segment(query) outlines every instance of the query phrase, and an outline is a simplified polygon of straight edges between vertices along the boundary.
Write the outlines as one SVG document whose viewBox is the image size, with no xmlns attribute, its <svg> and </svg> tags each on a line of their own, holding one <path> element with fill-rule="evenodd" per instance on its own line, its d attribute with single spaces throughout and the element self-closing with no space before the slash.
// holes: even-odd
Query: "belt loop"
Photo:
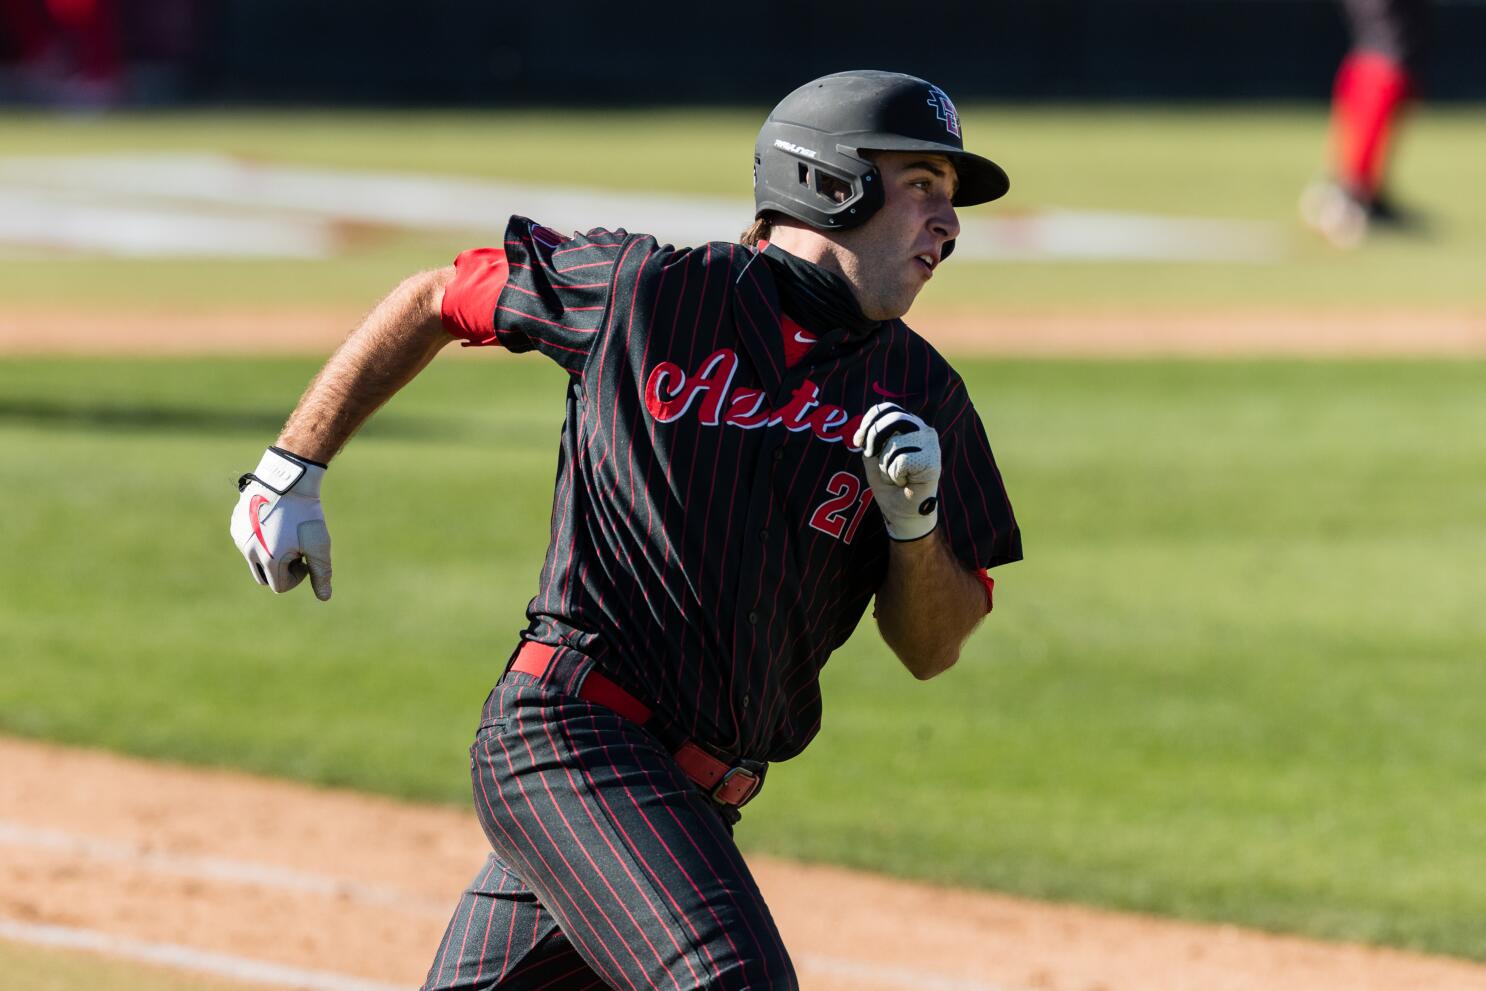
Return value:
<svg viewBox="0 0 1486 991">
<path fill-rule="evenodd" d="M 552 688 L 564 694 L 578 695 L 589 673 L 594 667 L 593 661 L 585 655 L 564 645 L 550 645 L 531 640 L 522 640 L 506 670 L 516 671 L 536 678 L 543 686 Z"/>
<path fill-rule="evenodd" d="M 594 668 L 594 662 L 585 655 L 564 645 L 556 648 L 553 659 L 553 667 L 556 672 L 556 677 L 561 679 L 561 690 L 567 694 L 578 695 L 588 675 Z"/>
</svg>

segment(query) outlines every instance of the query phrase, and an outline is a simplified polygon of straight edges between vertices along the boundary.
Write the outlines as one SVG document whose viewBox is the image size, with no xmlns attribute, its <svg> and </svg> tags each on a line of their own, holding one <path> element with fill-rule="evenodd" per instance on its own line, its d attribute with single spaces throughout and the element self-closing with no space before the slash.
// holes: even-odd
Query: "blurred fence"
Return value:
<svg viewBox="0 0 1486 991">
<path fill-rule="evenodd" d="M 168 98 L 228 102 L 506 105 L 556 103 L 770 103 L 791 83 L 848 67 L 893 67 L 933 78 L 958 98 L 1100 100 L 1259 100 L 1324 98 L 1347 37 L 1337 0 L 950 0 L 914 4 L 891 0 L 837 3 L 758 0 L 745 4 L 657 2 L 637 4 L 575 0 L 548 4 L 462 0 L 101 0 L 118 5 L 134 55 L 170 61 Z M 1448 0 L 1435 4 L 1433 53 L 1423 84 L 1430 100 L 1486 99 L 1486 0 Z"/>
</svg>

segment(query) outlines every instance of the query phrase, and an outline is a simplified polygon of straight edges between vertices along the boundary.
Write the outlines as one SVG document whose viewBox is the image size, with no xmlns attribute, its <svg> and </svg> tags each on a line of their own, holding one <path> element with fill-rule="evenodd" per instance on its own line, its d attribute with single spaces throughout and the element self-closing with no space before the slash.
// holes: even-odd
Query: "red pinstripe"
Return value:
<svg viewBox="0 0 1486 991">
<path fill-rule="evenodd" d="M 514 314 L 524 319 L 573 333 L 594 333 L 599 329 L 596 327 L 591 328 L 577 327 L 563 324 L 520 311 L 509 307 L 498 305 L 496 311 Z M 553 344 L 549 341 L 543 341 L 544 344 Z M 564 348 L 564 350 L 574 350 L 576 349 Z"/>
<path fill-rule="evenodd" d="M 823 571 L 819 574 L 811 596 L 811 604 L 806 613 L 814 617 L 797 638 L 797 641 L 812 642 L 818 628 L 833 611 L 823 604 L 817 604 L 822 587 L 828 594 L 842 587 L 841 578 L 848 562 L 841 560 L 828 582 Z M 814 678 L 802 678 L 800 684 L 786 700 L 786 707 L 793 708 L 802 692 L 816 688 Z M 855 400 L 856 408 L 865 409 L 873 404 L 867 380 L 865 376 L 859 384 L 860 391 Z M 874 340 L 863 363 L 870 365 L 873 357 L 885 349 L 885 334 L 878 334 Z"/>
<path fill-rule="evenodd" d="M 437 963 L 437 973 L 439 981 L 441 982 L 445 966 L 447 962 L 448 951 L 452 944 L 453 924 L 446 934 L 443 947 Z M 471 915 L 473 914 L 474 906 L 471 904 L 470 911 Z M 456 964 L 456 980 L 457 978 L 457 962 Z"/>
<path fill-rule="evenodd" d="M 569 732 L 563 730 L 563 737 L 569 751 L 577 762 L 580 774 L 591 791 L 594 798 L 605 814 L 605 819 L 609 827 L 619 834 L 626 845 L 626 851 L 635 858 L 642 871 L 650 866 L 639 853 L 639 848 L 622 824 L 620 818 L 615 814 L 606 797 L 604 790 L 599 787 L 589 764 L 584 762 L 582 750 L 576 746 Z M 703 938 L 674 896 L 653 873 L 653 867 L 650 875 L 647 879 L 670 905 L 675 914 L 675 918 L 689 931 L 694 942 L 690 953 L 698 956 L 705 955 L 715 969 L 718 962 L 706 946 Z M 670 853 L 669 847 L 655 830 L 648 817 L 636 801 L 632 789 L 625 787 L 623 791 L 657 840 Z M 696 970 L 691 963 L 690 956 L 686 954 L 672 936 L 672 942 L 681 953 L 693 977 L 697 977 Z M 644 890 L 626 867 L 626 873 L 646 899 L 647 905 L 653 905 L 649 897 L 644 895 Z M 678 861 L 677 866 L 700 897 L 700 891 Z M 599 735 L 596 719 L 591 714 L 589 721 L 596 735 Z M 601 744 L 600 752 L 607 760 L 609 751 L 607 744 Z M 610 844 L 611 850 L 619 860 L 619 852 Z M 594 823 L 596 830 L 601 828 L 595 819 Z M 641 762 L 637 759 L 637 767 Z M 585 802 L 585 812 L 588 810 Z"/>
<path fill-rule="evenodd" d="M 461 937 L 460 951 L 456 963 L 454 974 L 454 982 L 458 982 L 460 969 L 463 959 L 475 913 L 475 903 L 471 902 L 470 912 L 467 914 L 463 933 Z M 486 878 L 491 868 L 487 867 Z"/>
<path fill-rule="evenodd" d="M 990 456 L 989 446 L 978 423 L 966 426 L 972 439 L 983 448 L 986 457 Z M 995 517 L 991 515 L 990 509 L 986 496 L 986 488 L 976 483 L 975 487 L 984 514 L 983 519 L 993 520 Z M 968 460 L 969 445 L 962 443 L 961 448 Z M 992 525 L 992 540 L 996 537 L 995 525 Z M 1000 480 L 999 470 L 996 474 L 998 485 Z M 959 434 L 962 438 L 966 430 L 962 430 Z M 974 481 L 973 475 L 969 477 Z M 1009 509 L 1009 502 L 1006 507 Z"/>
<path fill-rule="evenodd" d="M 603 810 L 610 825 L 622 837 L 631 850 L 638 851 L 638 846 L 624 829 L 605 796 L 603 791 L 599 788 L 589 767 L 583 760 L 582 751 L 574 745 L 569 734 L 564 733 L 568 748 L 578 762 L 580 772 L 589 786 L 596 800 Z M 672 894 L 660 881 L 658 877 L 652 876 L 650 880 L 669 902 L 677 917 L 690 932 L 696 947 L 700 947 L 715 969 L 717 962 L 700 933 Z M 636 811 L 699 897 L 702 893 L 682 864 L 676 859 L 635 798 L 632 789 L 624 788 L 625 793 Z M 607 744 L 601 744 L 600 751 L 606 762 L 611 763 Z M 590 715 L 590 723 L 596 735 L 599 735 L 596 720 Z M 643 869 L 649 866 L 637 853 L 636 858 Z M 736 956 L 737 950 L 729 936 L 728 942 Z M 678 818 L 677 825 L 685 832 Z M 636 766 L 642 763 L 636 757 Z M 714 920 L 720 922 L 713 911 Z M 691 969 L 690 960 L 687 967 Z"/>
<path fill-rule="evenodd" d="M 636 517 L 636 501 L 639 491 L 634 483 L 635 455 L 635 444 L 630 444 L 627 449 L 628 489 L 630 500 L 630 518 Z M 647 486 L 646 513 L 646 541 L 640 545 L 640 553 L 648 562 L 650 547 L 649 541 L 653 528 L 653 514 Z M 633 296 L 626 330 L 625 353 L 629 355 L 634 326 Z M 656 291 L 657 298 L 663 296 L 670 268 L 662 272 Z M 640 588 L 648 609 L 655 609 L 643 582 L 635 582 L 631 588 Z M 654 317 L 653 311 L 644 331 L 646 343 L 644 353 L 648 356 L 648 349 Z M 611 426 L 611 435 L 617 435 L 617 428 L 619 404 L 613 403 L 614 413 Z M 646 419 L 641 409 L 636 406 L 632 417 L 643 425 Z M 635 289 L 637 293 L 640 282 L 637 277 Z M 642 357 L 641 368 L 647 367 Z M 650 568 L 652 572 L 658 569 Z M 630 433 L 633 437 L 633 428 Z"/>
<path fill-rule="evenodd" d="M 589 241 L 584 244 L 572 247 L 557 249 L 551 252 L 552 257 L 573 251 L 593 249 L 594 248 L 610 248 L 617 247 L 623 244 L 623 241 L 613 242 L 607 242 Z"/>
<path fill-rule="evenodd" d="M 515 850 L 524 848 L 519 844 L 514 843 L 514 837 L 495 818 L 493 805 L 484 788 L 484 775 L 478 775 L 479 787 L 478 796 L 485 805 L 487 812 L 484 822 L 500 830 L 503 838 L 510 849 Z M 540 918 L 534 920 L 532 949 L 540 942 Z M 515 821 L 514 815 L 504 795 L 496 791 L 511 818 Z M 538 858 L 543 860 L 545 867 L 545 861 L 529 842 L 524 847 L 535 852 Z M 552 874 L 553 881 L 559 888 L 563 887 L 561 879 Z M 493 758 L 493 753 L 487 745 L 484 752 L 488 758 Z M 581 938 L 575 934 L 568 938 L 581 943 Z M 527 874 L 531 873 L 531 862 L 527 859 Z M 517 826 L 525 837 L 525 830 L 517 821 Z M 565 897 L 568 894 L 564 888 Z M 617 967 L 617 961 L 613 961 Z"/>
<path fill-rule="evenodd" d="M 769 706 L 762 708 L 755 724 L 759 728 L 771 724 L 781 708 L 794 700 L 800 688 L 786 696 L 783 691 L 790 686 L 784 684 L 772 693 Z M 810 631 L 832 611 L 816 604 L 823 580 L 829 572 L 825 569 L 817 569 L 810 596 L 810 605 L 802 610 L 805 615 L 814 617 L 806 626 Z M 803 489 L 812 502 L 823 489 L 825 478 L 838 467 L 833 462 L 825 459 L 816 459 L 817 472 L 814 482 Z M 823 366 L 823 374 L 818 374 L 818 383 L 824 396 L 843 366 L 843 359 L 837 358 Z M 769 629 L 772 634 L 775 620 L 786 600 L 783 587 L 776 587 L 774 598 L 767 608 L 771 616 Z M 786 492 L 801 492 L 800 476 L 810 458 L 796 458 L 795 471 L 786 487 Z M 813 686 L 819 669 L 798 672 L 802 688 Z M 787 533 L 785 540 L 780 542 L 781 566 L 783 571 L 784 554 L 789 548 L 786 542 L 793 538 Z M 816 531 L 807 529 L 803 534 L 806 540 L 825 536 Z M 799 610 L 800 605 L 797 599 L 789 604 Z M 837 583 L 833 581 L 825 587 L 834 589 Z M 757 738 L 749 740 L 750 745 L 757 746 Z"/>
<path fill-rule="evenodd" d="M 660 964 L 662 970 L 666 969 L 666 958 L 660 956 L 660 952 L 645 934 L 645 929 L 630 911 L 630 907 L 609 882 L 609 879 L 597 861 L 593 859 L 593 854 L 588 853 L 588 847 L 578 837 L 578 832 L 572 827 L 572 823 L 568 821 L 568 815 L 563 810 L 562 805 L 553 794 L 553 790 L 544 773 L 538 779 L 547 794 L 547 798 L 559 818 L 562 822 L 563 828 L 568 829 L 568 835 L 572 836 L 572 840 L 583 853 L 584 858 L 602 883 L 605 888 L 614 898 L 615 902 L 620 903 L 620 907 L 624 912 L 624 917 L 629 918 L 630 922 L 651 953 L 655 955 L 655 963 Z M 557 852 L 557 859 L 562 860 L 563 866 L 568 869 L 574 879 L 591 900 L 593 897 L 580 874 L 576 871 L 563 852 L 560 846 L 547 829 L 547 824 L 539 815 L 535 820 L 542 829 L 542 835 L 547 836 L 547 840 Z M 594 899 L 594 908 L 599 909 L 599 914 L 603 916 L 603 921 L 614 931 L 614 935 L 624 939 L 620 934 L 620 931 L 608 913 L 604 911 Z M 641 970 L 645 970 L 645 964 L 640 963 L 639 957 L 635 954 L 635 948 L 629 944 L 629 940 L 624 940 L 624 946 L 635 961 L 635 966 Z M 532 741 L 523 734 L 523 741 L 526 745 L 526 753 L 532 760 L 534 765 L 536 761 L 536 755 L 532 751 Z M 551 738 L 551 731 L 544 725 L 541 730 L 548 733 L 548 738 Z M 584 811 L 587 811 L 587 802 L 584 802 Z M 520 781 L 516 785 L 520 787 Z M 679 989 L 682 985 L 676 985 Z M 581 792 L 577 792 L 581 797 Z"/>
<path fill-rule="evenodd" d="M 754 725 L 761 728 L 772 723 L 785 699 L 782 689 L 788 686 L 782 686 L 760 701 L 759 715 Z M 766 608 L 760 600 L 759 606 L 765 608 L 770 617 L 768 630 L 771 640 L 775 622 L 785 600 L 784 587 L 776 585 L 773 598 Z M 822 490 L 827 473 L 835 470 L 835 465 L 827 459 L 817 459 L 817 473 L 815 482 L 804 491 L 818 493 Z M 794 472 L 785 488 L 786 493 L 800 491 L 800 477 L 810 459 L 796 458 Z M 830 370 L 820 377 L 819 384 L 824 393 L 832 378 L 840 370 L 841 360 L 837 359 L 830 363 Z M 784 570 L 785 555 L 789 552 L 792 535 L 788 534 L 776 544 L 781 560 L 780 569 Z M 823 569 L 817 569 L 815 585 L 812 591 L 812 601 L 819 589 L 821 580 L 827 572 Z M 805 614 L 815 616 L 817 623 L 827 611 L 806 608 Z M 759 745 L 756 735 L 751 735 L 747 742 L 749 750 Z M 767 529 L 772 521 L 773 508 L 780 500 L 770 502 L 771 512 L 764 525 Z M 825 536 L 813 530 L 806 530 L 805 539 Z M 806 686 L 814 683 L 812 678 L 805 681 Z M 797 601 L 791 604 L 798 610 L 799 605 Z"/>
<path fill-rule="evenodd" d="M 705 899 L 700 887 L 673 850 L 665 841 L 660 831 L 635 799 L 633 792 L 628 792 L 627 797 L 673 864 L 681 873 L 698 898 Z M 665 805 L 667 812 L 694 852 L 704 860 L 710 861 L 693 834 L 685 825 L 670 806 Z M 738 912 L 748 936 L 753 945 L 760 945 L 760 936 L 754 930 L 748 919 L 749 912 L 733 895 L 731 889 L 724 887 L 730 901 Z M 735 956 L 740 956 L 740 951 L 722 920 L 717 914 L 710 901 L 706 901 L 708 912 Z M 648 770 L 646 774 L 647 781 L 655 791 L 666 786 L 665 782 L 651 782 Z M 770 976 L 767 957 L 764 962 L 766 976 Z M 628 746 L 633 756 L 635 748 L 632 743 Z"/>
<path fill-rule="evenodd" d="M 796 640 L 808 642 L 813 639 L 817 629 L 834 611 L 821 602 L 819 597 L 823 587 L 829 594 L 842 587 L 840 579 L 846 567 L 846 561 L 841 558 L 832 572 L 818 568 L 815 582 L 811 589 L 808 607 L 803 612 L 811 618 Z M 818 668 L 800 671 L 795 688 L 787 694 L 783 690 L 787 685 L 776 692 L 774 705 L 760 714 L 759 726 L 766 726 L 776 717 L 781 709 L 797 708 L 797 700 L 800 694 L 815 687 Z M 826 474 L 835 467 L 830 461 L 823 461 L 814 485 L 808 491 L 816 494 L 821 491 Z M 868 351 L 869 357 L 883 347 L 883 335 L 878 334 Z M 831 362 L 831 369 L 822 385 L 842 367 L 843 361 L 839 358 Z M 867 393 L 864 379 L 861 396 L 857 402 L 857 408 L 865 408 Z M 860 459 L 852 459 L 851 470 L 855 473 L 860 472 Z M 823 536 L 811 531 L 811 536 Z M 827 601 L 834 601 L 835 597 L 831 595 Z M 832 578 L 826 582 L 827 573 Z"/>
<path fill-rule="evenodd" d="M 606 260 L 596 262 L 586 263 L 565 268 L 553 269 L 556 273 L 563 274 L 588 268 L 607 266 L 612 265 L 611 261 Z"/>
<path fill-rule="evenodd" d="M 734 747 L 740 734 L 738 727 L 739 721 L 732 692 L 715 700 L 714 723 L 718 722 L 725 701 L 734 728 L 732 738 L 721 741 L 723 746 Z M 737 684 L 738 635 L 743 631 L 741 623 L 734 619 L 730 667 L 726 682 L 730 687 Z M 736 505 L 737 489 L 735 485 L 730 492 L 727 519 L 722 546 L 733 547 L 731 540 L 732 522 L 736 518 L 732 508 Z M 740 477 L 745 449 L 740 443 L 738 456 L 733 477 Z M 714 331 L 714 344 L 720 343 L 717 338 L 721 330 L 721 312 Z M 733 247 L 729 244 L 729 262 L 731 266 L 734 256 Z M 747 308 L 739 306 L 739 311 L 747 318 Z M 716 469 L 720 464 L 714 466 L 713 489 L 716 483 Z M 758 329 L 749 321 L 752 331 L 757 337 Z M 742 620 L 746 623 L 746 613 Z"/>
<path fill-rule="evenodd" d="M 559 478 L 554 497 L 554 508 L 549 527 L 550 546 L 556 546 L 560 533 L 568 524 L 573 509 L 570 498 L 563 498 L 564 488 L 570 493 L 573 485 L 573 476 L 571 472 L 566 478 Z M 552 610 L 552 597 L 554 590 L 552 579 L 556 570 L 550 554 L 544 561 L 539 580 L 539 594 L 544 612 Z M 569 599 L 573 551 L 571 547 L 563 568 L 564 579 L 563 600 Z"/>
<path fill-rule="evenodd" d="M 576 901 L 567 887 L 532 841 L 532 839 L 515 815 L 503 793 L 497 792 L 510 819 L 521 833 L 525 845 L 512 843 L 514 839 L 504 827 L 500 828 L 512 850 L 522 849 L 532 851 L 542 863 L 544 870 L 543 876 L 550 878 L 553 882 L 562 892 L 563 897 L 572 905 L 576 906 Z M 522 797 L 522 801 L 527 801 L 524 787 L 514 774 L 514 767 L 509 754 L 503 742 L 499 741 L 502 753 L 506 759 L 508 772 L 513 772 L 508 776 L 515 784 L 518 792 Z M 609 950 L 607 944 L 600 943 L 598 948 L 607 956 L 616 973 L 623 974 L 623 968 Z M 494 814 L 494 808 L 488 802 L 488 797 L 486 797 L 489 822 L 499 824 Z M 589 956 L 593 959 L 597 959 L 599 955 L 594 948 L 585 944 Z M 576 943 L 583 942 L 582 937 L 575 933 L 567 933 L 568 937 Z M 576 875 L 563 857 L 560 850 L 554 850 L 557 856 L 564 861 L 564 865 L 569 867 L 569 873 Z M 533 872 L 528 861 L 528 883 Z M 488 757 L 493 757 L 493 752 L 487 747 L 486 752 Z M 605 915 L 605 919 L 613 929 L 612 921 Z M 583 893 L 588 894 L 586 886 Z M 577 880 L 582 888 L 581 879 Z M 548 905 L 549 911 L 554 906 Z M 550 833 L 547 837 L 551 843 Z M 546 833 L 545 825 L 542 832 Z M 601 915 L 605 914 L 600 910 Z"/>
<path fill-rule="evenodd" d="M 705 289 L 711 275 L 714 249 L 710 244 L 706 250 L 705 260 L 709 263 L 704 270 L 703 291 L 701 301 L 697 307 L 691 333 L 687 337 L 689 345 L 686 367 L 696 367 L 697 356 L 715 351 L 725 308 L 725 285 L 723 303 L 714 307 L 717 317 L 706 349 L 699 349 L 698 344 L 701 340 L 699 332 L 703 315 L 707 310 Z M 675 717 L 684 721 L 687 735 L 697 736 L 698 715 L 703 711 L 702 696 L 705 682 L 701 679 L 696 679 L 696 695 L 688 712 L 694 715 L 686 722 L 684 713 L 678 712 Z M 716 501 L 708 498 L 701 528 L 693 532 L 704 535 L 711 533 L 711 514 Z M 693 456 L 686 491 L 691 492 L 697 491 L 694 484 L 696 465 L 702 460 Z M 699 556 L 705 569 L 709 561 L 706 542 L 703 536 Z M 719 460 L 715 461 L 708 491 L 715 491 Z M 715 724 L 717 712 L 715 706 L 711 714 L 711 721 Z M 697 602 L 699 606 L 704 605 L 698 595 Z M 682 659 L 678 656 L 676 664 L 682 664 Z M 713 561 L 713 567 L 721 567 Z M 677 684 L 685 684 L 678 678 Z"/>
<path fill-rule="evenodd" d="M 608 360 L 608 348 L 601 350 L 596 377 L 601 393 L 606 382 L 605 371 Z M 628 258 L 637 245 L 632 243 L 622 254 L 615 266 L 616 271 L 622 271 Z M 602 469 L 608 453 L 606 449 L 600 455 L 598 461 L 594 463 L 592 471 L 595 475 Z M 606 315 L 605 326 L 606 333 L 612 333 L 613 329 L 614 312 L 612 310 Z M 636 279 L 636 292 L 640 280 Z M 633 293 L 632 293 L 631 307 L 633 303 Z"/>
<path fill-rule="evenodd" d="M 649 256 L 641 260 L 639 268 L 634 277 L 626 325 L 626 347 L 623 352 L 628 355 L 628 344 L 633 334 L 634 306 L 644 271 L 654 256 Z M 651 609 L 651 600 L 643 582 L 636 581 L 629 584 L 629 594 L 626 601 L 626 613 L 632 613 L 635 590 L 639 590 L 648 609 Z M 595 476 L 608 464 L 616 485 L 619 479 L 619 471 L 616 458 L 611 465 L 609 456 L 611 449 L 606 446 L 599 460 L 594 467 Z M 611 413 L 609 438 L 617 437 L 617 429 L 619 404 L 612 395 L 607 398 Z M 639 574 L 634 567 L 634 558 L 628 543 L 622 543 L 626 565 L 630 574 Z M 632 515 L 634 508 L 634 495 L 631 452 L 630 509 Z M 613 526 L 610 531 L 619 539 L 625 533 L 621 527 Z M 601 361 L 600 374 L 602 380 L 602 363 L 607 360 L 608 352 L 607 348 Z M 630 254 L 627 248 L 625 255 Z M 665 277 L 663 272 L 662 283 Z"/>
<path fill-rule="evenodd" d="M 506 287 L 514 291 L 530 297 L 541 299 L 541 294 L 512 283 L 508 282 Z"/>
<path fill-rule="evenodd" d="M 505 948 L 500 969 L 500 976 L 505 976 L 509 970 L 517 916 L 513 910 L 510 914 L 510 920 L 507 931 Z M 477 974 L 477 981 L 480 976 Z M 533 947 L 536 945 L 534 940 Z"/>
<path fill-rule="evenodd" d="M 478 984 L 483 974 L 484 963 L 488 957 L 489 940 L 495 915 L 492 910 L 487 917 L 484 931 L 481 943 L 480 962 L 477 966 L 473 981 Z M 506 960 L 509 958 L 509 942 L 508 940 Z M 504 973 L 505 968 L 503 963 L 500 973 Z M 454 979 L 458 980 L 458 968 Z M 504 885 L 504 876 L 500 884 Z M 514 924 L 514 913 L 511 920 Z"/>
<path fill-rule="evenodd" d="M 674 549 L 670 536 L 672 531 L 668 524 L 671 508 L 675 501 L 667 487 L 663 499 L 661 515 L 661 532 L 663 540 L 662 574 L 667 578 L 666 591 L 670 592 L 662 602 L 662 610 L 659 621 L 663 628 L 669 625 L 670 616 L 677 604 L 683 582 L 678 581 L 672 586 L 672 553 Z M 641 423 L 646 432 L 649 444 L 650 459 L 645 473 L 645 485 L 647 494 L 655 492 L 652 473 L 658 462 L 656 436 L 656 425 L 653 418 L 641 417 Z M 682 265 L 681 285 L 676 294 L 676 304 L 671 321 L 672 326 L 680 325 L 681 317 L 681 306 L 686 296 L 691 264 Z M 640 364 L 641 369 L 648 368 L 651 338 L 648 333 Z M 670 475 L 670 462 L 665 465 L 665 477 L 668 482 Z M 651 531 L 653 519 L 647 518 L 647 532 Z M 653 515 L 653 497 L 649 502 Z M 679 563 L 680 551 L 676 555 Z M 677 676 L 673 669 L 672 677 Z"/>
<path fill-rule="evenodd" d="M 601 988 L 606 987 L 601 979 L 574 987 L 566 983 L 572 978 L 590 969 L 585 965 L 580 964 L 580 966 L 557 977 L 550 981 L 538 986 L 534 991 L 544 991 L 555 988 L 565 991 L 582 991 L 589 988 Z"/>
</svg>

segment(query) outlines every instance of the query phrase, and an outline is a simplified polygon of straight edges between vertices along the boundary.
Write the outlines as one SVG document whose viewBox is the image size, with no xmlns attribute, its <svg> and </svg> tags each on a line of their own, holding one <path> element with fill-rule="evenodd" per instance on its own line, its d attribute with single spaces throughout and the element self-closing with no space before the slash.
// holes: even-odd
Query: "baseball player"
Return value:
<svg viewBox="0 0 1486 991">
<path fill-rule="evenodd" d="M 677 250 L 646 235 L 601 228 L 566 236 L 517 215 L 499 246 L 462 252 L 451 267 L 411 277 L 379 305 L 322 370 L 257 469 L 243 477 L 231 532 L 256 581 L 282 593 L 307 576 L 320 599 L 331 597 L 330 542 L 319 497 L 328 462 L 361 422 L 451 341 L 544 353 L 569 375 L 548 552 L 520 640 L 483 708 L 471 754 L 474 801 L 492 852 L 460 900 L 425 981 L 428 991 L 484 988 L 796 988 L 796 977 L 771 915 L 731 837 L 739 808 L 758 792 L 769 764 L 799 754 L 820 727 L 819 671 L 873 601 L 881 635 L 918 679 L 943 673 L 993 602 L 987 568 L 1021 559 L 1020 534 L 983 428 L 960 376 L 900 319 L 954 246 L 958 208 L 997 199 L 1009 188 L 1001 167 L 964 149 L 956 108 L 941 88 L 909 75 L 859 70 L 816 79 L 788 95 L 764 122 L 755 149 L 756 221 L 740 242 Z"/>
<path fill-rule="evenodd" d="M 1403 110 L 1416 91 L 1425 58 L 1429 28 L 1429 0 L 1343 0 L 1353 45 L 1336 73 L 1333 90 L 1331 121 L 1333 147 L 1331 177 L 1307 186 L 1300 203 L 1302 220 L 1339 247 L 1355 247 L 1373 228 L 1400 231 L 1422 228 L 1422 217 L 1401 209 L 1385 194 L 1384 183 L 1390 149 Z"/>
</svg>

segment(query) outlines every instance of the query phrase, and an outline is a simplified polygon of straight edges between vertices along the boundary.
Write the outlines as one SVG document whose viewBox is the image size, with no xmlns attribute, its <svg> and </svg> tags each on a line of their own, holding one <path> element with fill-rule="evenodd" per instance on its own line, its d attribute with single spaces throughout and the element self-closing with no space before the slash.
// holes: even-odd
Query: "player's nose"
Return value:
<svg viewBox="0 0 1486 991">
<path fill-rule="evenodd" d="M 956 211 L 949 199 L 945 198 L 941 200 L 938 206 L 929 221 L 929 229 L 942 240 L 949 240 L 957 238 L 960 232 L 960 225 Z"/>
</svg>

